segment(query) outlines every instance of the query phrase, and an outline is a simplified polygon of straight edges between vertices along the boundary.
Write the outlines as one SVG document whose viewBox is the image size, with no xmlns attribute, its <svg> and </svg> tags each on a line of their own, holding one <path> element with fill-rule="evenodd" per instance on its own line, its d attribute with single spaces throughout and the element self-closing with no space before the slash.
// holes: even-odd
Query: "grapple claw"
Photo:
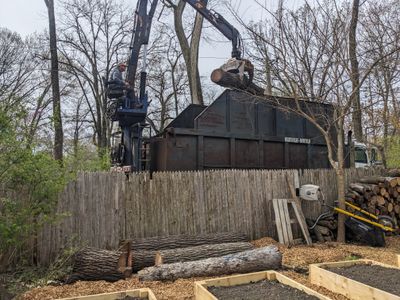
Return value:
<svg viewBox="0 0 400 300">
<path fill-rule="evenodd" d="M 221 66 L 221 69 L 226 72 L 234 73 L 239 75 L 241 80 L 243 80 L 243 76 L 247 73 L 248 80 L 248 84 L 251 84 L 253 80 L 254 74 L 254 67 L 252 63 L 248 60 L 246 59 L 242 59 L 230 58 L 225 64 Z"/>
</svg>

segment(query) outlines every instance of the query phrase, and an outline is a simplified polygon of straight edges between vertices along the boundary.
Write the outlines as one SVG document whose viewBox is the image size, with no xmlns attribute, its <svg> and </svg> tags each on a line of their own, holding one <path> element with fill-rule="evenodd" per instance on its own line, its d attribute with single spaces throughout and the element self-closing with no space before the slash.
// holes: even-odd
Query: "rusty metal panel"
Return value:
<svg viewBox="0 0 400 300">
<path fill-rule="evenodd" d="M 230 140 L 226 138 L 210 137 L 204 137 L 204 168 L 230 168 Z"/>
<path fill-rule="evenodd" d="M 309 163 L 308 168 L 310 169 L 323 168 L 329 168 L 330 164 L 328 158 L 327 148 L 328 147 L 324 146 L 312 145 L 314 146 L 310 146 L 309 153 L 310 151 L 309 158 Z"/>
<path fill-rule="evenodd" d="M 269 105 L 263 104 L 259 104 L 258 107 L 258 130 L 260 135 L 272 136 L 276 136 L 276 109 Z"/>
<path fill-rule="evenodd" d="M 295 138 L 305 137 L 304 132 L 304 125 L 305 119 L 297 115 L 277 109 L 276 112 L 276 123 L 277 131 L 276 135 L 286 137 L 297 137 Z"/>
<path fill-rule="evenodd" d="M 191 104 L 186 108 L 172 121 L 170 123 L 166 128 L 194 128 L 195 124 L 194 123 L 195 118 L 208 106 L 201 105 Z"/>
<path fill-rule="evenodd" d="M 193 170 L 197 169 L 197 161 L 196 157 L 197 153 L 197 140 L 195 136 L 178 136 L 174 138 L 169 137 L 167 138 L 159 138 L 151 142 L 151 168 L 153 171 L 180 170 Z"/>
<path fill-rule="evenodd" d="M 257 134 L 257 128 L 258 126 L 257 121 L 257 117 L 255 109 L 255 105 L 254 102 L 234 101 L 230 101 L 230 115 L 229 119 L 230 125 L 230 131 L 236 134 L 253 134 L 253 135 Z"/>
<path fill-rule="evenodd" d="M 229 120 L 227 112 L 229 108 L 229 102 L 226 96 L 226 93 L 223 93 L 218 99 L 213 102 L 210 106 L 203 110 L 195 120 L 195 128 L 202 130 L 211 130 L 219 132 L 224 132 L 229 131 Z"/>
<path fill-rule="evenodd" d="M 272 169 L 284 168 L 285 164 L 285 160 L 284 143 L 280 142 L 264 142 L 264 161 L 263 168 Z"/>
<path fill-rule="evenodd" d="M 308 160 L 307 149 L 307 145 L 301 144 L 291 144 L 290 142 L 289 147 L 289 168 L 298 169 L 304 169 L 308 168 Z"/>
<path fill-rule="evenodd" d="M 265 168 L 269 169 L 284 168 L 322 168 L 329 167 L 326 151 L 325 141 L 316 127 L 304 118 L 275 106 L 270 102 L 235 91 L 226 90 L 223 94 L 206 108 L 199 106 L 191 106 L 173 121 L 163 134 L 164 142 L 154 142 L 151 146 L 154 159 L 154 170 L 197 170 L 213 168 Z M 333 109 L 328 105 L 308 102 L 300 104 L 307 110 L 312 110 L 321 115 L 320 123 L 324 126 L 333 116 Z M 279 102 L 293 108 L 295 104 L 293 99 L 285 98 L 278 98 Z"/>
<path fill-rule="evenodd" d="M 235 150 L 235 157 L 236 167 L 241 168 L 260 168 L 259 155 L 259 144 L 257 140 L 243 140 L 237 139 L 235 142 L 236 149 Z"/>
</svg>

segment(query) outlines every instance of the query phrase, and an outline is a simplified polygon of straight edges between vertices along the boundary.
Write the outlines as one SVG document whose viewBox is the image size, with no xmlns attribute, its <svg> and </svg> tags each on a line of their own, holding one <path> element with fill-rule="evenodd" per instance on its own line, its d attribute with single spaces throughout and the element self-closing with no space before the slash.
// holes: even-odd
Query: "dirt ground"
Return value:
<svg viewBox="0 0 400 300">
<path fill-rule="evenodd" d="M 252 243 L 257 247 L 260 247 L 274 244 L 278 246 L 283 255 L 283 263 L 284 267 L 283 274 L 333 299 L 347 299 L 340 295 L 334 294 L 323 288 L 313 285 L 308 282 L 308 265 L 314 263 L 330 262 L 344 260 L 350 260 L 360 258 L 370 259 L 395 266 L 397 262 L 396 254 L 400 254 L 400 237 L 388 237 L 386 240 L 387 244 L 385 248 L 376 248 L 336 243 L 314 244 L 313 246 L 297 245 L 289 248 L 276 242 L 270 238 L 263 238 Z M 138 277 L 133 277 L 127 280 L 122 280 L 115 283 L 109 283 L 104 281 L 90 282 L 78 282 L 71 285 L 55 286 L 46 286 L 33 289 L 21 296 L 17 299 L 43 300 L 110 292 L 147 287 L 153 290 L 158 300 L 175 299 L 194 299 L 194 282 L 205 279 L 201 278 L 181 279 L 174 282 L 139 282 Z"/>
</svg>

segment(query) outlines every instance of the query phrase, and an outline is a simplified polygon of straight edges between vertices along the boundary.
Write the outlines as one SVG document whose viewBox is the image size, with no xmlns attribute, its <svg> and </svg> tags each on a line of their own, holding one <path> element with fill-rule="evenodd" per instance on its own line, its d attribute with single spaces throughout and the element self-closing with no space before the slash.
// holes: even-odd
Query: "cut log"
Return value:
<svg viewBox="0 0 400 300">
<path fill-rule="evenodd" d="M 237 243 L 229 243 L 209 245 L 204 245 L 192 247 L 164 250 L 158 251 L 156 255 L 155 262 L 156 266 L 163 264 L 168 264 L 172 263 L 181 262 L 191 261 L 204 259 L 212 257 L 217 257 L 229 254 L 250 250 L 254 248 L 251 243 L 243 242 Z"/>
<path fill-rule="evenodd" d="M 330 221 L 328 220 L 320 220 L 319 222 L 318 220 L 318 225 L 323 226 L 331 230 L 336 230 L 337 228 L 337 221 L 335 220 Z"/>
<path fill-rule="evenodd" d="M 399 177 L 400 179 L 400 169 L 391 169 L 393 170 L 388 170 L 387 173 L 388 176 L 393 177 Z"/>
<path fill-rule="evenodd" d="M 354 191 L 355 191 L 360 194 L 362 194 L 366 191 L 363 185 L 355 183 L 353 183 L 349 185 L 349 188 L 353 190 Z"/>
<path fill-rule="evenodd" d="M 72 283 L 79 280 L 93 281 L 94 280 L 102 280 L 114 282 L 131 276 L 132 272 L 131 264 L 132 260 L 130 249 L 130 244 L 122 251 L 112 251 L 87 247 L 79 251 L 74 255 L 73 262 L 73 271 L 66 281 L 68 283 Z"/>
<path fill-rule="evenodd" d="M 140 250 L 136 251 L 132 251 L 132 271 L 135 273 L 147 267 L 154 266 L 154 260 L 156 255 L 156 251 L 152 250 Z"/>
<path fill-rule="evenodd" d="M 132 250 L 136 251 L 143 250 L 154 250 L 154 251 L 170 249 L 181 248 L 196 246 L 208 244 L 230 243 L 235 242 L 248 242 L 249 240 L 246 234 L 240 233 L 228 232 L 223 233 L 204 234 L 194 235 L 177 235 L 162 237 L 138 238 L 130 240 L 132 246 Z M 126 242 L 125 240 L 120 243 Z"/>
<path fill-rule="evenodd" d="M 254 272 L 264 270 L 280 269 L 282 262 L 282 256 L 277 247 L 275 246 L 269 246 L 265 247 L 224 256 L 189 262 L 168 264 L 142 269 L 138 274 L 140 280 L 175 280 L 179 278 L 200 277 L 213 276 L 225 274 Z"/>
<path fill-rule="evenodd" d="M 253 83 L 250 83 L 246 75 L 244 75 L 242 80 L 238 74 L 226 72 L 221 69 L 215 69 L 211 75 L 211 80 L 215 83 L 221 86 L 233 89 L 236 89 L 248 92 L 248 93 L 259 96 L 264 96 L 264 89 L 260 87 Z"/>
<path fill-rule="evenodd" d="M 358 181 L 362 183 L 373 184 L 377 184 L 382 183 L 387 187 L 391 186 L 393 187 L 397 185 L 397 178 L 395 177 L 385 177 L 375 176 L 373 177 L 365 177 L 358 180 Z"/>
<path fill-rule="evenodd" d="M 384 206 L 386 202 L 384 197 L 381 196 L 377 196 L 377 205 L 380 206 Z"/>
</svg>

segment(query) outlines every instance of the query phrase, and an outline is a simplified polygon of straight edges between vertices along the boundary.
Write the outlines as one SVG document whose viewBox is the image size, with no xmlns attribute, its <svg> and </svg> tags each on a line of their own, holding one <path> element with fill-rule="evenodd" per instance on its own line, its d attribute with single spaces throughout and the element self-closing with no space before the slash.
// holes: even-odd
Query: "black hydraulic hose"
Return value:
<svg viewBox="0 0 400 300">
<path fill-rule="evenodd" d="M 331 215 L 331 212 L 327 212 L 325 213 L 324 213 L 318 216 L 318 217 L 314 224 L 310 227 L 309 226 L 309 230 L 313 230 L 317 224 L 321 219 L 326 217 L 327 216 Z"/>
</svg>

